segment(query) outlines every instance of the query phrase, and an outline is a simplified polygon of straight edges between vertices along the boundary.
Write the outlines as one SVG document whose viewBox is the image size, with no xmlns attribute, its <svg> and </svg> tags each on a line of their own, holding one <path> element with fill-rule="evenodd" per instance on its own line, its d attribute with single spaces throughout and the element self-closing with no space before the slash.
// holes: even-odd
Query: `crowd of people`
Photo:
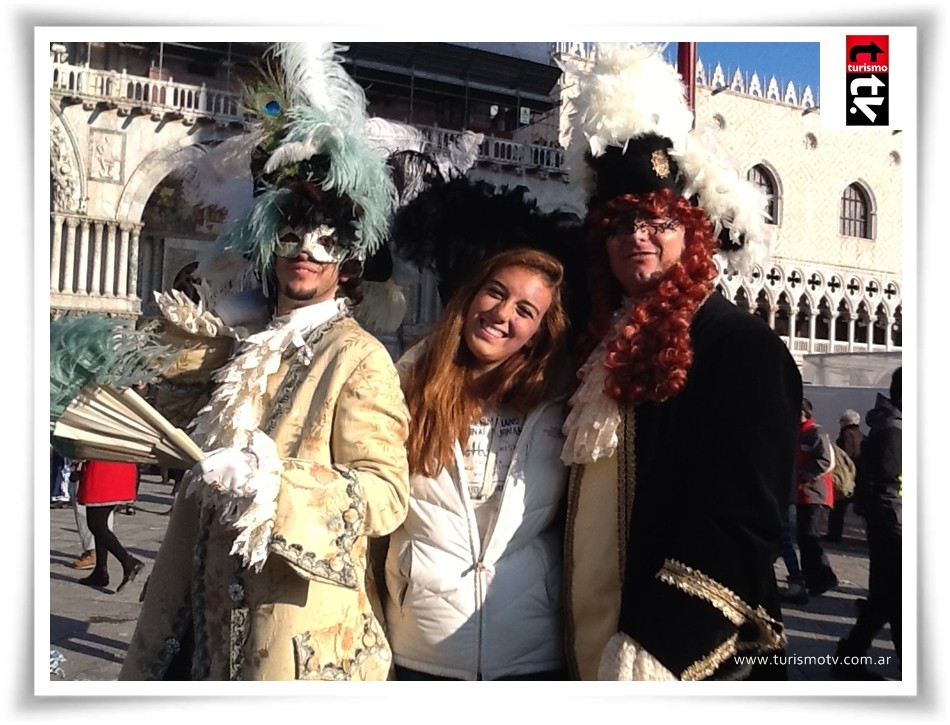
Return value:
<svg viewBox="0 0 950 725">
<path fill-rule="evenodd" d="M 290 115 L 273 137 L 253 136 L 255 201 L 217 247 L 249 259 L 261 289 L 231 296 L 207 311 L 183 295 L 161 295 L 166 339 L 184 351 L 164 376 L 157 406 L 190 434 L 206 455 L 182 479 L 120 674 L 121 680 L 783 680 L 789 676 L 779 657 L 754 666 L 743 654 L 783 654 L 787 641 L 774 563 L 784 555 L 791 586 L 818 597 L 839 583 L 821 546 L 830 512 L 837 511 L 830 475 L 834 456 L 828 435 L 815 423 L 796 363 L 775 331 L 716 292 L 714 254 L 741 268 L 764 238 L 758 196 L 690 146 L 692 125 L 680 83 L 653 46 L 602 46 L 594 68 L 579 70 L 569 157 L 585 191 L 586 210 L 570 253 L 511 225 L 507 243 L 452 271 L 440 319 L 396 361 L 354 318 L 400 197 L 383 158 L 364 151 L 358 123 L 342 123 L 333 105 Z M 900 375 L 869 416 L 870 435 L 857 444 L 850 410 L 841 434 L 859 467 L 854 510 L 868 518 L 872 588 L 853 632 L 838 645 L 841 653 L 862 654 L 886 621 L 900 653 Z M 83 583 L 107 586 L 109 552 L 122 563 L 121 590 L 144 568 L 112 535 L 107 516 L 135 491 L 89 494 L 97 469 L 117 484 L 123 464 L 86 463 L 80 493 L 95 540 L 95 569 Z M 280 44 L 273 57 L 286 66 L 301 62 L 299 43 Z M 652 81 L 650 95 L 623 89 L 616 76 Z M 320 135 L 329 127 L 347 143 L 330 143 Z M 845 668 L 841 677 L 869 677 L 867 670 Z"/>
</svg>

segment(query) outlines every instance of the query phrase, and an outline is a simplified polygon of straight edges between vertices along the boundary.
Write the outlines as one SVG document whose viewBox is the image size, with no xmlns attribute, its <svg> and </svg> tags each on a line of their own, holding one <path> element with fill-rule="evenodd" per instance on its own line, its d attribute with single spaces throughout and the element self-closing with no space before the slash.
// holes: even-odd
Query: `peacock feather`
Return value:
<svg viewBox="0 0 950 725">
<path fill-rule="evenodd" d="M 217 240 L 202 262 L 202 267 L 223 253 L 247 258 L 264 280 L 271 268 L 282 203 L 286 203 L 287 190 L 308 184 L 347 199 L 356 213 L 351 222 L 340 221 L 352 227 L 337 253 L 340 259 L 367 259 L 383 245 L 396 203 L 396 191 L 385 164 L 384 155 L 368 143 L 364 133 L 367 120 L 367 102 L 363 88 L 344 71 L 339 53 L 346 49 L 329 42 L 309 43 L 280 43 L 274 46 L 257 69 L 258 80 L 244 87 L 243 102 L 245 113 L 252 118 L 250 168 L 254 190 L 254 202 Z"/>
</svg>

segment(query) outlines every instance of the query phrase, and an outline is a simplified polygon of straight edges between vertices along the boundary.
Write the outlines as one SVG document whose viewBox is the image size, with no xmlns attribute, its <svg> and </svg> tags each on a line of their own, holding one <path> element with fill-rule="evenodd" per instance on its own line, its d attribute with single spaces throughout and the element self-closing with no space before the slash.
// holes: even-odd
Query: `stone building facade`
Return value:
<svg viewBox="0 0 950 725">
<path fill-rule="evenodd" d="M 155 56 L 130 44 L 72 44 L 50 44 L 50 314 L 96 311 L 134 321 L 154 313 L 153 293 L 183 282 L 199 251 L 214 239 L 228 219 L 228 209 L 193 205 L 183 198 L 178 173 L 208 145 L 243 132 L 243 117 L 230 75 L 234 64 L 228 44 L 228 62 L 198 63 L 186 49 L 164 55 L 156 68 Z M 738 71 L 728 79 L 718 65 L 707 71 L 700 60 L 696 68 L 696 123 L 713 127 L 744 173 L 766 186 L 774 198 L 770 260 L 745 277 L 719 275 L 718 284 L 732 301 L 769 321 L 800 362 L 806 354 L 892 352 L 901 350 L 903 210 L 901 133 L 884 130 L 824 131 L 813 90 L 779 89 L 774 77 L 766 82 Z M 532 109 L 513 133 L 485 137 L 473 175 L 500 184 L 527 185 L 541 208 L 583 211 L 566 171 L 558 141 L 562 133 L 559 94 L 571 92 L 569 77 L 553 87 L 550 111 Z M 436 318 L 438 305 L 434 281 L 403 264 L 395 272 L 409 302 L 406 322 L 397 333 L 380 336 L 395 356 Z M 586 57 L 590 44 L 551 43 L 551 56 Z M 462 133 L 463 128 L 420 127 L 435 144 L 448 143 Z M 371 104 L 370 113 L 386 116 Z"/>
</svg>

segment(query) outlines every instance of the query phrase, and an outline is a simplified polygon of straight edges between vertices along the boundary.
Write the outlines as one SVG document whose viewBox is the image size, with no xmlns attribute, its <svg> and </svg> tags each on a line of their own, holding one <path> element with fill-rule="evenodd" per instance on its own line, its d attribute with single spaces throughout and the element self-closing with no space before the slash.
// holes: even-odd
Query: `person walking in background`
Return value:
<svg viewBox="0 0 950 725">
<path fill-rule="evenodd" d="M 780 593 L 783 601 L 796 604 L 804 604 L 808 602 L 808 593 L 795 544 L 795 503 L 787 507 L 783 526 L 782 549 L 781 555 L 786 568 L 786 588 Z M 797 489 L 792 495 L 791 501 L 797 500 Z"/>
<path fill-rule="evenodd" d="M 82 462 L 82 475 L 77 494 L 77 502 L 86 507 L 87 525 L 95 540 L 95 561 L 92 573 L 78 582 L 85 585 L 103 588 L 109 586 L 108 557 L 110 553 L 121 563 L 123 574 L 121 582 L 115 591 L 119 593 L 136 578 L 144 566 L 143 562 L 128 553 L 110 527 L 109 520 L 117 505 L 123 505 L 134 498 L 137 473 L 137 464 L 91 460 Z"/>
<path fill-rule="evenodd" d="M 860 415 L 852 409 L 848 409 L 842 412 L 839 421 L 840 428 L 836 443 L 857 466 L 860 455 L 861 447 L 865 437 L 860 428 Z M 839 542 L 842 538 L 846 513 L 852 501 L 848 496 L 839 495 L 836 490 L 834 500 L 834 505 L 828 516 L 828 527 L 824 540 L 831 542 Z"/>
<path fill-rule="evenodd" d="M 70 502 L 69 486 L 70 460 L 59 454 L 51 443 L 50 450 L 50 508 L 66 508 Z"/>
<path fill-rule="evenodd" d="M 849 634 L 838 643 L 832 673 L 843 679 L 881 679 L 863 665 L 852 659 L 845 662 L 846 657 L 857 658 L 866 654 L 877 632 L 888 622 L 898 659 L 902 652 L 902 367 L 892 374 L 888 397 L 878 394 L 874 408 L 864 418 L 870 430 L 863 444 L 857 467 L 857 477 L 854 503 L 855 511 L 866 519 L 869 554 L 869 576 L 868 595 Z"/>
<path fill-rule="evenodd" d="M 804 397 L 801 402 L 800 425 L 796 458 L 797 499 L 796 510 L 796 538 L 801 558 L 802 572 L 809 595 L 818 596 L 838 585 L 838 580 L 821 545 L 821 536 L 826 526 L 828 513 L 833 504 L 833 488 L 830 472 L 834 465 L 834 454 L 829 436 L 814 420 L 812 403 Z"/>
<path fill-rule="evenodd" d="M 410 414 L 409 457 L 411 496 L 407 521 L 391 535 L 386 563 L 386 621 L 398 680 L 548 680 L 565 678 L 561 625 L 561 524 L 559 512 L 569 469 L 557 459 L 562 443 L 563 400 L 553 397 L 567 324 L 562 298 L 563 267 L 554 257 L 536 250 L 518 249 L 495 255 L 454 294 L 431 333 L 408 351 L 398 365 Z"/>
<path fill-rule="evenodd" d="M 71 502 L 80 543 L 80 554 L 78 558 L 70 563 L 70 567 L 77 570 L 89 570 L 95 567 L 96 559 L 95 539 L 87 524 L 87 507 L 78 502 L 78 490 L 82 475 L 82 463 L 78 461 L 72 464 L 70 472 L 70 492 Z M 110 531 L 114 531 L 114 510 L 108 514 L 106 525 Z"/>
</svg>

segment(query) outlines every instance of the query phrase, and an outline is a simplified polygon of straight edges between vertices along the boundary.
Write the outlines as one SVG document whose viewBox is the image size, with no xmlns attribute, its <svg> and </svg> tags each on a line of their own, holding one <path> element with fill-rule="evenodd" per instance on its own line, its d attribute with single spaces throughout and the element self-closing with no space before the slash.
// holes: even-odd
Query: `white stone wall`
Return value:
<svg viewBox="0 0 950 725">
<path fill-rule="evenodd" d="M 782 223 L 774 228 L 771 244 L 771 256 L 782 259 L 834 265 L 858 271 L 900 275 L 902 268 L 902 186 L 903 164 L 895 161 L 902 158 L 902 135 L 888 130 L 866 129 L 843 131 L 825 131 L 820 128 L 820 111 L 804 113 L 805 109 L 724 91 L 714 95 L 709 88 L 699 87 L 696 94 L 697 126 L 717 123 L 717 116 L 725 125 L 718 135 L 724 146 L 734 155 L 744 173 L 760 162 L 776 174 L 782 193 Z M 840 198 L 846 186 L 858 181 L 869 193 L 876 211 L 875 239 L 868 240 L 842 236 L 838 232 Z M 814 137 L 815 147 L 810 149 L 809 134 Z"/>
</svg>

